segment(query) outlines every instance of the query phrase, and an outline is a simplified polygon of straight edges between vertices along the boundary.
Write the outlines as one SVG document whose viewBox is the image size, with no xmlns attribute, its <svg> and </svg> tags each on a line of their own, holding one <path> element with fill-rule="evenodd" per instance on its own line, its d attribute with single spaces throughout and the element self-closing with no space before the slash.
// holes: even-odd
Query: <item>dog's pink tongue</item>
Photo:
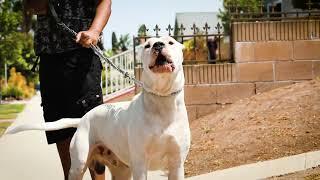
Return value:
<svg viewBox="0 0 320 180">
<path fill-rule="evenodd" d="M 154 71 L 152 72 L 159 73 L 173 72 L 173 69 L 171 65 L 170 64 L 166 64 L 166 65 L 159 66 L 155 66 L 152 70 Z"/>
</svg>

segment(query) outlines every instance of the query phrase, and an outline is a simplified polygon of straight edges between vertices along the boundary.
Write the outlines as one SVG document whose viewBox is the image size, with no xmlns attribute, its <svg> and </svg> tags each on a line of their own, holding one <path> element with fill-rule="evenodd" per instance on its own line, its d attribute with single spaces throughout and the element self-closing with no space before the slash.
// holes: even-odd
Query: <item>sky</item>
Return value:
<svg viewBox="0 0 320 180">
<path fill-rule="evenodd" d="M 111 36 L 112 32 L 116 32 L 118 39 L 120 35 L 129 33 L 131 37 L 137 34 L 138 29 L 141 24 L 146 24 L 148 29 L 152 30 L 156 24 L 159 24 L 162 32 L 169 24 L 174 25 L 175 17 L 175 13 L 182 12 L 218 12 L 219 8 L 222 8 L 222 0 L 135 0 L 112 0 L 112 11 L 111 16 L 107 25 L 104 30 L 104 44 L 107 49 L 111 48 Z"/>
</svg>

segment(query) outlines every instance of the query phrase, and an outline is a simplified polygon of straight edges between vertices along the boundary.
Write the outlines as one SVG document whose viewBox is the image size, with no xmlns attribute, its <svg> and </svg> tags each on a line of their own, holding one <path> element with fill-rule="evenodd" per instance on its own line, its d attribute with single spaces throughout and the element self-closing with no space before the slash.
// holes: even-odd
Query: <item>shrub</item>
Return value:
<svg viewBox="0 0 320 180">
<path fill-rule="evenodd" d="M 2 98 L 13 98 L 18 99 L 29 98 L 31 97 L 35 94 L 34 85 L 35 84 L 31 83 L 27 84 L 27 80 L 26 79 L 20 72 L 16 72 L 16 70 L 15 68 L 11 68 L 10 71 L 10 77 L 8 81 L 8 85 L 1 90 Z"/>
<path fill-rule="evenodd" d="M 23 92 L 17 87 L 13 87 L 15 86 L 8 85 L 7 87 L 3 89 L 1 93 L 2 93 L 2 98 L 6 99 L 9 98 L 22 99 L 23 95 Z"/>
<path fill-rule="evenodd" d="M 207 61 L 208 59 L 208 50 L 206 42 L 206 39 L 203 37 L 196 37 L 196 43 L 194 42 L 194 38 L 188 40 L 183 43 L 185 47 L 184 52 L 184 60 L 187 61 Z M 185 63 L 187 63 L 186 61 Z"/>
</svg>

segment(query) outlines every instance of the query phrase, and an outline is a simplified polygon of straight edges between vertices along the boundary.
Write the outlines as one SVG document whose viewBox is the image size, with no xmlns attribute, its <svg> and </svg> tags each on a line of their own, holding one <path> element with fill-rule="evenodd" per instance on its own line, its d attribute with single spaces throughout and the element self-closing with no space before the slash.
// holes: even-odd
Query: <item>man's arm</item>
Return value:
<svg viewBox="0 0 320 180">
<path fill-rule="evenodd" d="M 85 47 L 89 48 L 91 43 L 95 45 L 96 45 L 99 39 L 99 37 L 103 29 L 107 23 L 111 14 L 111 0 L 100 0 L 100 2 L 99 2 L 96 10 L 96 14 L 94 19 L 88 31 L 82 31 L 77 34 L 76 42 L 81 44 L 84 48 Z"/>
</svg>

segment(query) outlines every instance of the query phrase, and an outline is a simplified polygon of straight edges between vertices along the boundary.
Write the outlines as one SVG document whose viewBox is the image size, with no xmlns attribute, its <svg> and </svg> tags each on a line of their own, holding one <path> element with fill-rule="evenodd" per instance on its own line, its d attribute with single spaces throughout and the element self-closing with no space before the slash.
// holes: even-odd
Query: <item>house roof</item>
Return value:
<svg viewBox="0 0 320 180">
<path fill-rule="evenodd" d="M 191 28 L 193 25 L 194 24 L 200 29 L 198 30 L 204 32 L 203 28 L 207 22 L 210 29 L 207 31 L 210 33 L 216 33 L 217 31 L 215 28 L 219 21 L 221 25 L 221 21 L 217 18 L 218 12 L 182 12 L 180 13 L 176 13 L 176 19 L 178 23 L 179 28 L 182 23 L 185 28 L 186 28 L 184 32 L 185 35 L 189 35 L 193 34 L 193 30 Z"/>
</svg>

